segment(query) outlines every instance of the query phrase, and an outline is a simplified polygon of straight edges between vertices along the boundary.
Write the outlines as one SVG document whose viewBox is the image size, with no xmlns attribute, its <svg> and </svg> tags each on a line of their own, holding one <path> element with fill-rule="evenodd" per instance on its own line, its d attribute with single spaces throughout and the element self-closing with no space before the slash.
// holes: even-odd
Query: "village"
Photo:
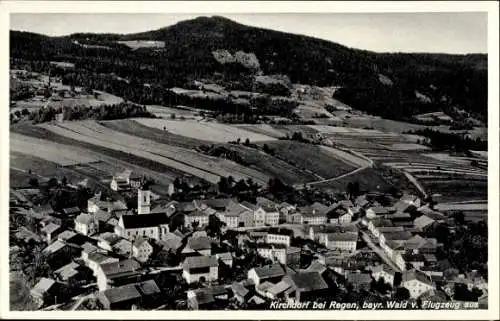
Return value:
<svg viewBox="0 0 500 321">
<path fill-rule="evenodd" d="M 143 179 L 129 170 L 113 175 L 109 187 L 116 194 L 134 195 L 137 206 L 127 206 L 127 202 L 97 193 L 87 198 L 85 208 L 74 206 L 56 210 L 49 204 L 36 204 L 32 201 L 41 188 L 11 189 L 11 219 L 11 260 L 21 259 L 28 254 L 36 257 L 28 264 L 34 286 L 29 290 L 29 299 L 36 309 L 50 310 L 211 309 L 268 309 L 278 302 L 378 302 L 401 301 L 464 302 L 476 308 L 484 307 L 488 299 L 487 280 L 475 269 L 462 271 L 454 268 L 447 259 L 445 246 L 439 238 L 457 233 L 458 224 L 465 224 L 460 216 L 436 211 L 435 205 L 416 195 L 404 192 L 397 198 L 376 193 L 338 194 L 329 206 L 316 201 L 304 207 L 279 200 L 264 187 L 253 202 L 239 201 L 237 197 L 207 197 L 202 194 L 189 201 L 176 201 L 154 192 Z M 81 188 L 53 178 L 47 188 L 77 190 Z M 176 192 L 172 183 L 168 188 L 170 195 Z"/>
</svg>

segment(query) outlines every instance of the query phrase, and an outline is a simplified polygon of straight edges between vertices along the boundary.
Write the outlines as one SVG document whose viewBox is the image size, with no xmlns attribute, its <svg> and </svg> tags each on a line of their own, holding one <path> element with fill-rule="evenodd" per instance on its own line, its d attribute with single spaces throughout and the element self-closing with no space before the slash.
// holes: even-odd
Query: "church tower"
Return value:
<svg viewBox="0 0 500 321">
<path fill-rule="evenodd" d="M 150 212 L 150 204 L 151 206 L 150 199 L 151 199 L 150 194 L 151 193 L 149 190 L 145 190 L 141 188 L 142 189 L 138 189 L 138 214 L 149 214 Z"/>
</svg>

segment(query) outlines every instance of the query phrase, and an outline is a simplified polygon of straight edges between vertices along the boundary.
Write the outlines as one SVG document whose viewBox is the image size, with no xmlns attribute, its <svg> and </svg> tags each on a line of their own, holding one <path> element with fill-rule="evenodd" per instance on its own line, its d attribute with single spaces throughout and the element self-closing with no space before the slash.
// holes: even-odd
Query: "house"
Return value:
<svg viewBox="0 0 500 321">
<path fill-rule="evenodd" d="M 340 226 L 333 224 L 326 224 L 322 225 L 315 225 L 309 226 L 308 230 L 308 234 L 307 237 L 312 240 L 319 241 L 321 237 L 321 235 L 330 233 L 343 232 L 358 232 L 358 231 L 357 227 L 353 226 Z"/>
<path fill-rule="evenodd" d="M 404 212 L 410 207 L 419 208 L 421 205 L 421 201 L 419 197 L 414 195 L 408 194 L 404 194 L 400 199 L 394 206 L 395 207 L 397 212 Z"/>
<path fill-rule="evenodd" d="M 40 220 L 47 216 L 52 215 L 55 213 L 51 205 L 49 204 L 44 204 L 46 205 L 41 205 L 32 207 L 29 212 L 30 216 L 31 216 L 36 219 Z"/>
<path fill-rule="evenodd" d="M 154 279 L 142 282 L 133 284 L 129 284 L 122 286 L 101 291 L 97 296 L 104 309 L 109 310 L 131 310 L 133 306 L 140 308 L 152 307 L 154 303 L 158 298 L 161 292 Z"/>
<path fill-rule="evenodd" d="M 92 252 L 87 255 L 87 260 L 86 258 L 85 262 L 89 268 L 93 271 L 94 276 L 97 276 L 99 272 L 101 264 L 114 263 L 119 261 L 119 259 L 114 257 L 112 257 L 104 253 L 96 251 L 97 252 Z"/>
<path fill-rule="evenodd" d="M 357 197 L 356 198 L 353 205 L 358 206 L 363 209 L 367 208 L 370 204 L 370 202 L 366 199 L 366 195 L 362 195 Z"/>
<path fill-rule="evenodd" d="M 256 286 L 265 282 L 279 282 L 285 274 L 285 269 L 279 264 L 273 264 L 261 267 L 255 267 L 249 270 L 247 274 L 248 279 L 252 280 Z"/>
<path fill-rule="evenodd" d="M 79 264 L 73 261 L 66 265 L 58 269 L 54 272 L 60 282 L 62 282 L 70 284 L 81 281 L 85 282 L 86 281 L 90 281 L 89 278 L 93 273 L 87 268 L 83 267 Z"/>
<path fill-rule="evenodd" d="M 397 254 L 395 253 L 400 253 L 402 254 L 405 250 L 405 245 L 398 242 L 395 242 L 391 240 L 388 241 L 378 245 L 380 245 L 380 246 L 389 257 L 392 258 Z"/>
<path fill-rule="evenodd" d="M 205 280 L 209 282 L 214 281 L 218 279 L 218 261 L 216 256 L 190 256 L 185 259 L 182 265 L 183 271 L 182 275 L 186 282 L 190 284 L 196 282 Z"/>
<path fill-rule="evenodd" d="M 377 206 L 375 207 L 371 207 L 365 210 L 366 216 L 366 217 L 371 219 L 385 215 L 387 215 L 391 214 L 395 212 L 395 209 L 390 207 Z"/>
<path fill-rule="evenodd" d="M 302 214 L 304 224 L 314 225 L 318 225 L 325 224 L 327 220 L 327 215 L 328 207 L 318 202 L 316 202 L 311 205 L 306 207 L 301 207 L 297 210 Z"/>
<path fill-rule="evenodd" d="M 286 264 L 287 254 L 287 250 L 285 245 L 281 244 L 268 244 L 262 243 L 257 245 L 257 252 L 260 256 L 268 259 L 274 262 L 278 262 L 282 264 Z"/>
<path fill-rule="evenodd" d="M 163 240 L 159 241 L 160 246 L 166 251 L 170 251 L 174 252 L 178 250 L 177 249 L 181 247 L 182 243 L 182 238 L 173 233 L 168 233 L 164 238 Z"/>
<path fill-rule="evenodd" d="M 117 254 L 123 257 L 131 257 L 133 251 L 132 246 L 133 248 L 133 243 L 130 241 L 126 239 L 121 238 L 113 244 L 112 245 L 112 251 Z"/>
<path fill-rule="evenodd" d="M 402 275 L 402 281 L 401 285 L 409 290 L 411 299 L 416 299 L 420 297 L 424 293 L 431 290 L 435 290 L 435 286 L 426 274 L 420 271 L 416 270 L 409 271 L 404 271 Z"/>
<path fill-rule="evenodd" d="M 229 267 L 232 267 L 233 265 L 233 254 L 229 252 L 224 252 L 226 253 L 221 253 L 215 254 L 215 255 L 217 259 L 222 261 L 223 263 Z"/>
<path fill-rule="evenodd" d="M 296 206 L 290 204 L 286 202 L 283 202 L 279 204 L 278 207 L 280 214 L 280 222 L 288 222 L 288 217 L 296 211 Z"/>
<path fill-rule="evenodd" d="M 387 227 L 394 226 L 392 222 L 392 221 L 384 219 L 383 219 L 379 217 L 372 220 L 368 221 L 367 226 L 368 230 L 378 238 L 379 237 L 379 233 L 377 230 L 378 227 Z"/>
<path fill-rule="evenodd" d="M 291 212 L 293 213 L 289 213 L 286 218 L 286 222 L 290 224 L 303 224 L 304 222 L 304 216 L 299 212 Z"/>
<path fill-rule="evenodd" d="M 291 242 L 291 237 L 289 233 L 285 232 L 275 231 L 277 232 L 270 232 L 266 234 L 266 238 L 265 242 L 269 244 L 282 244 L 288 247 L 290 246 Z"/>
<path fill-rule="evenodd" d="M 358 292 L 361 291 L 368 291 L 370 288 L 371 283 L 372 279 L 371 275 L 367 273 L 355 272 L 347 271 L 345 276 L 347 284 L 351 285 L 353 290 Z"/>
<path fill-rule="evenodd" d="M 412 238 L 412 234 L 411 233 L 407 231 L 402 231 L 404 232 L 389 232 L 381 233 L 379 239 L 382 246 L 386 241 L 390 240 L 394 242 L 397 242 L 402 244 Z"/>
<path fill-rule="evenodd" d="M 300 264 L 301 254 L 302 251 L 301 248 L 295 247 L 288 247 L 286 253 L 286 261 L 289 266 L 293 266 L 298 265 Z"/>
<path fill-rule="evenodd" d="M 206 236 L 202 236 L 198 237 L 192 237 L 188 239 L 187 245 L 182 252 L 183 253 L 197 252 L 202 255 L 209 256 L 211 255 L 212 247 L 212 242 L 210 238 Z"/>
<path fill-rule="evenodd" d="M 61 211 L 63 215 L 67 217 L 67 218 L 71 218 L 75 217 L 80 214 L 81 211 L 80 210 L 78 207 L 67 207 L 69 208 L 65 208 Z"/>
<path fill-rule="evenodd" d="M 100 250 L 98 247 L 90 243 L 86 242 L 82 246 L 81 245 L 82 249 L 81 259 L 88 265 L 87 260 L 88 262 L 88 257 L 90 253 L 99 252 Z"/>
<path fill-rule="evenodd" d="M 403 246 L 399 245 L 399 249 L 393 251 L 392 258 L 392 260 L 401 271 L 405 271 L 406 269 L 407 263 L 404 258 L 403 254 L 404 254 Z"/>
<path fill-rule="evenodd" d="M 418 229 L 420 231 L 424 231 L 430 227 L 433 226 L 436 221 L 428 216 L 426 215 L 422 215 L 414 219 L 413 223 L 414 227 Z"/>
<path fill-rule="evenodd" d="M 120 217 L 118 225 L 115 228 L 115 234 L 121 237 L 128 239 L 132 242 L 135 238 L 142 237 L 148 237 L 157 240 L 163 239 L 169 232 L 169 217 L 164 213 L 153 213 L 155 214 L 139 215 L 124 215 Z"/>
<path fill-rule="evenodd" d="M 113 245 L 117 243 L 118 241 L 122 239 L 121 237 L 113 233 L 109 232 L 105 232 L 95 237 L 98 241 L 97 246 L 105 250 L 112 252 L 113 250 Z"/>
<path fill-rule="evenodd" d="M 51 215 L 49 215 L 45 217 L 39 223 L 41 227 L 44 227 L 52 223 L 56 225 L 62 226 L 62 221 L 61 219 Z"/>
<path fill-rule="evenodd" d="M 63 231 L 57 235 L 57 239 L 63 242 L 71 241 L 77 234 L 75 232 L 67 230 L 66 230 L 64 231 Z"/>
<path fill-rule="evenodd" d="M 358 238 L 358 233 L 354 232 L 347 232 L 343 233 L 334 233 L 326 234 L 326 237 L 323 238 L 326 248 L 333 250 L 337 250 L 343 252 L 347 252 L 351 253 L 356 251 L 356 247 Z"/>
<path fill-rule="evenodd" d="M 227 306 L 228 294 L 228 289 L 223 286 L 215 286 L 208 288 L 202 288 L 194 290 L 189 290 L 186 292 L 187 298 L 187 305 L 189 309 L 194 310 L 204 310 L 219 309 L 223 308 Z"/>
<path fill-rule="evenodd" d="M 94 219 L 94 217 L 90 214 L 86 214 L 82 213 L 75 218 L 75 230 L 80 233 L 87 236 L 91 235 L 97 232 L 97 225 Z"/>
<path fill-rule="evenodd" d="M 132 188 L 136 189 L 140 188 L 141 184 L 141 177 L 137 175 L 133 175 L 132 171 L 130 170 L 125 170 L 125 171 L 115 174 L 112 179 L 110 184 L 110 188 L 114 191 L 128 190 L 128 189 Z"/>
<path fill-rule="evenodd" d="M 376 281 L 383 279 L 385 283 L 387 283 L 392 286 L 394 285 L 394 280 L 396 272 L 396 271 L 387 265 L 385 264 L 380 264 L 376 266 L 371 268 L 372 276 Z"/>
<path fill-rule="evenodd" d="M 40 230 L 43 236 L 43 238 L 46 242 L 50 244 L 61 230 L 61 226 L 53 223 L 51 223 L 47 225 Z"/>
<path fill-rule="evenodd" d="M 133 242 L 132 251 L 133 256 L 140 262 L 144 263 L 148 261 L 149 258 L 153 252 L 153 248 L 151 244 L 145 238 L 141 237 L 140 237 Z"/>
<path fill-rule="evenodd" d="M 231 290 L 234 296 L 239 303 L 243 303 L 248 301 L 251 298 L 253 294 L 252 293 L 248 288 L 244 286 L 243 282 L 233 282 L 231 285 Z"/>
<path fill-rule="evenodd" d="M 315 297 L 320 296 L 324 294 L 328 291 L 328 285 L 322 277 L 320 273 L 316 272 L 301 272 L 293 274 L 284 276 L 282 281 L 289 286 L 285 293 L 286 297 L 296 302 L 302 302 L 315 299 Z"/>
<path fill-rule="evenodd" d="M 391 233 L 400 232 L 404 232 L 405 230 L 405 228 L 401 226 L 380 226 L 378 227 L 374 227 L 373 230 L 373 235 L 379 239 L 379 241 L 381 240 L 381 236 L 384 234 Z"/>
<path fill-rule="evenodd" d="M 57 297 L 60 292 L 60 286 L 54 279 L 42 277 L 34 287 L 30 291 L 32 297 L 39 307 L 45 305 L 49 305 L 55 303 Z M 61 301 L 65 300 L 61 297 Z"/>
<path fill-rule="evenodd" d="M 350 209 L 345 207 L 341 205 L 337 205 L 334 209 L 329 212 L 328 215 L 329 223 L 334 224 L 341 224 L 341 225 L 350 223 L 352 220 L 353 213 Z"/>
<path fill-rule="evenodd" d="M 426 254 L 432 254 L 436 253 L 436 251 L 439 245 L 436 238 L 424 238 L 419 235 L 416 235 L 412 237 L 412 238 L 405 242 L 405 248 L 410 252 L 415 254 L 419 253 Z"/>
<path fill-rule="evenodd" d="M 185 219 L 185 226 L 187 227 L 191 227 L 196 221 L 198 224 L 198 226 L 203 226 L 208 225 L 209 220 L 209 216 L 210 214 L 205 210 L 196 210 L 186 214 Z"/>
<path fill-rule="evenodd" d="M 254 215 L 253 211 L 252 211 L 247 208 L 246 209 L 246 210 L 240 213 L 238 217 L 238 227 L 251 227 L 255 226 Z"/>
<path fill-rule="evenodd" d="M 424 266 L 426 261 L 424 256 L 422 254 L 404 253 L 403 252 L 402 257 L 407 264 L 411 264 L 414 269 L 420 269 Z"/>
<path fill-rule="evenodd" d="M 264 224 L 270 226 L 275 226 L 279 224 L 280 215 L 278 210 L 277 210 L 276 206 L 266 205 L 261 205 L 259 209 L 256 211 L 262 211 L 264 216 Z M 259 214 L 258 214 L 253 213 L 256 215 L 256 223 L 258 220 Z"/>
<path fill-rule="evenodd" d="M 141 267 L 139 263 L 134 260 L 128 259 L 121 261 L 117 261 L 109 263 L 100 264 L 100 266 L 96 269 L 97 273 L 97 280 L 98 286 L 100 291 L 104 291 L 110 288 L 117 287 L 134 282 L 138 282 L 141 275 Z"/>
</svg>

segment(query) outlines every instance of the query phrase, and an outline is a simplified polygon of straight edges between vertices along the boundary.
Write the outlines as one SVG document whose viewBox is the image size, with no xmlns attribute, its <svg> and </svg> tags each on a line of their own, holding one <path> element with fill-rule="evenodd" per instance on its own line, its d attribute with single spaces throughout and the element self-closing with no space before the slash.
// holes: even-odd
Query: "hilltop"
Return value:
<svg viewBox="0 0 500 321">
<path fill-rule="evenodd" d="M 288 77 L 292 83 L 342 87 L 334 93 L 334 97 L 356 109 L 391 119 L 407 120 L 417 114 L 442 111 L 451 114 L 464 111 L 485 122 L 487 117 L 487 56 L 482 54 L 460 55 L 399 53 L 384 54 L 350 48 L 333 42 L 310 37 L 247 26 L 219 16 L 213 16 L 183 21 L 171 26 L 151 31 L 133 34 L 74 34 L 63 37 L 50 37 L 31 33 L 11 31 L 11 58 L 33 61 L 61 60 L 76 63 L 78 74 L 87 76 L 94 73 L 113 74 L 126 79 L 131 83 L 157 85 L 163 88 L 182 87 L 194 80 L 206 79 L 239 90 L 251 90 L 256 75 L 283 75 Z M 134 41 L 156 41 L 152 45 L 131 47 L 127 42 Z M 249 60 L 253 63 L 241 63 Z"/>
</svg>

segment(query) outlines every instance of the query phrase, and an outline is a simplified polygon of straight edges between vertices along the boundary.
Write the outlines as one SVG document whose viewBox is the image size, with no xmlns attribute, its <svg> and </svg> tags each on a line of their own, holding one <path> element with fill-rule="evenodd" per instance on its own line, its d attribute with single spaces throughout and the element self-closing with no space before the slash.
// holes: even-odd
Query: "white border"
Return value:
<svg viewBox="0 0 500 321">
<path fill-rule="evenodd" d="M 488 194 L 489 204 L 488 224 L 489 228 L 489 309 L 484 311 L 477 310 L 437 311 L 343 311 L 233 311 L 229 312 L 219 311 L 111 311 L 87 312 L 83 311 L 63 312 L 9 312 L 9 270 L 1 267 L 0 318 L 79 319 L 95 318 L 100 319 L 255 319 L 267 320 L 280 318 L 292 320 L 311 319 L 367 319 L 380 320 L 403 319 L 443 319 L 452 320 L 467 319 L 471 320 L 490 319 L 497 319 L 499 315 L 498 257 L 499 197 L 499 169 L 498 156 L 499 138 L 498 53 L 499 7 L 497 1 L 465 1 L 461 2 L 439 1 L 408 1 L 394 2 L 390 1 L 370 2 L 280 2 L 249 2 L 243 1 L 219 2 L 215 1 L 205 2 L 185 1 L 168 2 L 96 1 L 12 1 L 4 0 L 0 4 L 1 71 L 0 100 L 4 109 L 1 124 L 0 190 L 2 209 L 0 228 L 1 245 L 4 250 L 0 250 L 0 265 L 6 267 L 8 263 L 8 224 L 9 148 L 7 143 L 9 135 L 9 118 L 7 114 L 8 98 L 8 87 L 9 51 L 7 46 L 9 34 L 9 13 L 68 13 L 72 12 L 87 13 L 207 13 L 215 14 L 234 13 L 275 13 L 370 12 L 488 12 L 488 67 L 489 73 L 488 98 L 489 178 Z"/>
</svg>

